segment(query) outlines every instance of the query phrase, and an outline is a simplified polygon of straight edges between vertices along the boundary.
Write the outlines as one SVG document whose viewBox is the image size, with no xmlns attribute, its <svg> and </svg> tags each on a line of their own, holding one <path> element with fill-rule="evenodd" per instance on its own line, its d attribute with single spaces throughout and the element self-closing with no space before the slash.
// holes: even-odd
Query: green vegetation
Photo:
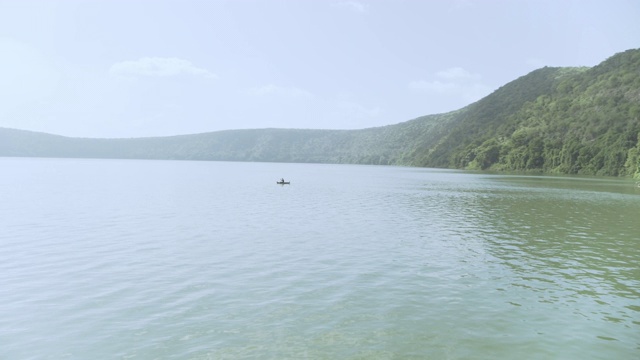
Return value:
<svg viewBox="0 0 640 360">
<path fill-rule="evenodd" d="M 0 129 L 0 156 L 78 157 L 250 161 L 299 162 L 396 165 L 507 171 L 530 171 L 552 173 L 640 177 L 640 48 L 617 54 L 593 68 L 541 68 L 509 83 L 477 102 L 455 112 L 427 116 L 394 125 L 360 130 L 320 130 L 274 129 L 238 130 L 168 137 L 129 139 L 81 139 L 10 129 Z"/>
<path fill-rule="evenodd" d="M 538 70 L 501 88 L 493 94 L 470 106 L 474 120 L 462 122 L 452 129 L 441 143 L 448 147 L 443 150 L 436 147 L 421 165 L 465 168 L 574 174 L 619 176 L 634 175 L 639 176 L 638 165 L 640 122 L 640 50 L 630 50 L 613 57 L 593 68 L 546 68 Z M 515 105 L 518 109 L 509 109 L 507 104 Z"/>
</svg>

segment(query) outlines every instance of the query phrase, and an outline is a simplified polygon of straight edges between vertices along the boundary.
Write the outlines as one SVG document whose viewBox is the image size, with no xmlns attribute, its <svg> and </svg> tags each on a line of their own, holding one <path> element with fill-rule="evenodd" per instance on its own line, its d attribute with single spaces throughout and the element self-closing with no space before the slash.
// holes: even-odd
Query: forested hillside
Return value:
<svg viewBox="0 0 640 360">
<path fill-rule="evenodd" d="M 358 130 L 322 130 L 274 129 L 235 130 L 167 137 L 124 139 L 85 139 L 0 128 L 0 156 L 69 157 L 252 161 L 336 163 L 398 165 L 508 171 L 531 171 L 551 173 L 640 177 L 640 48 L 615 55 L 593 68 L 541 68 L 509 83 L 477 102 L 457 111 L 444 114 L 430 115 L 394 125 Z"/>
<path fill-rule="evenodd" d="M 335 163 L 391 165 L 412 165 L 416 152 L 422 153 L 425 143 L 432 143 L 445 134 L 448 126 L 455 118 L 455 113 L 430 115 L 396 125 L 358 130 L 255 129 L 251 130 L 233 130 L 199 134 L 164 137 L 124 139 L 101 139 L 73 138 L 21 130 L 0 128 L 0 156 L 59 157 L 145 159 L 206 160 L 231 161 Z"/>
<path fill-rule="evenodd" d="M 510 170 L 536 170 L 552 173 L 607 175 L 632 175 L 638 173 L 640 144 L 638 135 L 640 131 L 640 50 L 630 50 L 614 56 L 594 68 L 546 68 L 535 71 L 507 85 L 469 107 L 470 118 L 459 123 L 433 149 L 418 165 L 481 169 Z"/>
</svg>

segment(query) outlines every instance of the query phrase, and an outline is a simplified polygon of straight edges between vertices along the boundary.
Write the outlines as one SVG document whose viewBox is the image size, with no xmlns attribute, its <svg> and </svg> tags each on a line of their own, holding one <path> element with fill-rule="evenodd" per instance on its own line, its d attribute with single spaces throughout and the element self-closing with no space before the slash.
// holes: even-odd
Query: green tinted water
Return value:
<svg viewBox="0 0 640 360">
<path fill-rule="evenodd" d="M 0 159 L 4 175 L 0 179 L 0 299 L 0 346 L 6 358 L 139 358 L 222 359 L 226 358 L 357 359 L 418 358 L 451 359 L 637 359 L 640 349 L 640 192 L 632 181 L 619 179 L 506 176 L 408 168 L 288 164 L 46 159 Z M 274 182 L 284 176 L 292 185 L 280 186 Z"/>
</svg>

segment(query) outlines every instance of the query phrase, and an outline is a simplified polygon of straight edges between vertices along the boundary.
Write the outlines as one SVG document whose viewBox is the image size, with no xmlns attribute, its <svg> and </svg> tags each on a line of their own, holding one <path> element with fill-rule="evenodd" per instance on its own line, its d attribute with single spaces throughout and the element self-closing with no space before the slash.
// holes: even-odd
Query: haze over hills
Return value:
<svg viewBox="0 0 640 360">
<path fill-rule="evenodd" d="M 249 161 L 333 163 L 396 165 L 508 171 L 535 171 L 549 173 L 640 177 L 640 49 L 632 49 L 615 55 L 591 68 L 565 68 L 547 67 L 536 70 L 503 86 L 488 96 L 459 110 L 443 114 L 430 115 L 393 125 L 359 130 L 322 130 L 274 129 L 234 130 L 166 137 L 119 139 L 76 138 L 12 129 L 0 128 L 0 156 L 31 157 L 56 157 Z"/>
</svg>

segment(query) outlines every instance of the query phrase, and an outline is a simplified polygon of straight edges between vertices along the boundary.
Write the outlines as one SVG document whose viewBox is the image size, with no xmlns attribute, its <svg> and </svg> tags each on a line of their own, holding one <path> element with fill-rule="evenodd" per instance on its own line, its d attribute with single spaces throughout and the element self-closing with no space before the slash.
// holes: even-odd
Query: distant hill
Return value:
<svg viewBox="0 0 640 360">
<path fill-rule="evenodd" d="M 334 163 L 397 165 L 507 171 L 531 171 L 551 173 L 640 177 L 640 49 L 633 49 L 615 55 L 593 68 L 544 68 L 536 70 L 505 85 L 481 100 L 454 112 L 426 116 L 394 125 L 358 130 L 322 130 L 276 129 L 233 130 L 180 136 L 125 139 L 98 139 L 76 138 L 12 129 L 0 128 L 0 156 L 115 158 Z"/>
<path fill-rule="evenodd" d="M 232 130 L 179 136 L 121 139 L 104 139 L 74 138 L 21 130 L 0 128 L 0 156 L 103 158 L 241 161 L 278 162 L 335 163 L 397 165 L 413 165 L 414 149 L 420 149 L 424 142 L 434 142 L 446 133 L 447 125 L 454 117 L 454 113 L 438 115 L 432 115 L 395 125 L 359 130 L 323 130 L 277 129 Z"/>
</svg>

